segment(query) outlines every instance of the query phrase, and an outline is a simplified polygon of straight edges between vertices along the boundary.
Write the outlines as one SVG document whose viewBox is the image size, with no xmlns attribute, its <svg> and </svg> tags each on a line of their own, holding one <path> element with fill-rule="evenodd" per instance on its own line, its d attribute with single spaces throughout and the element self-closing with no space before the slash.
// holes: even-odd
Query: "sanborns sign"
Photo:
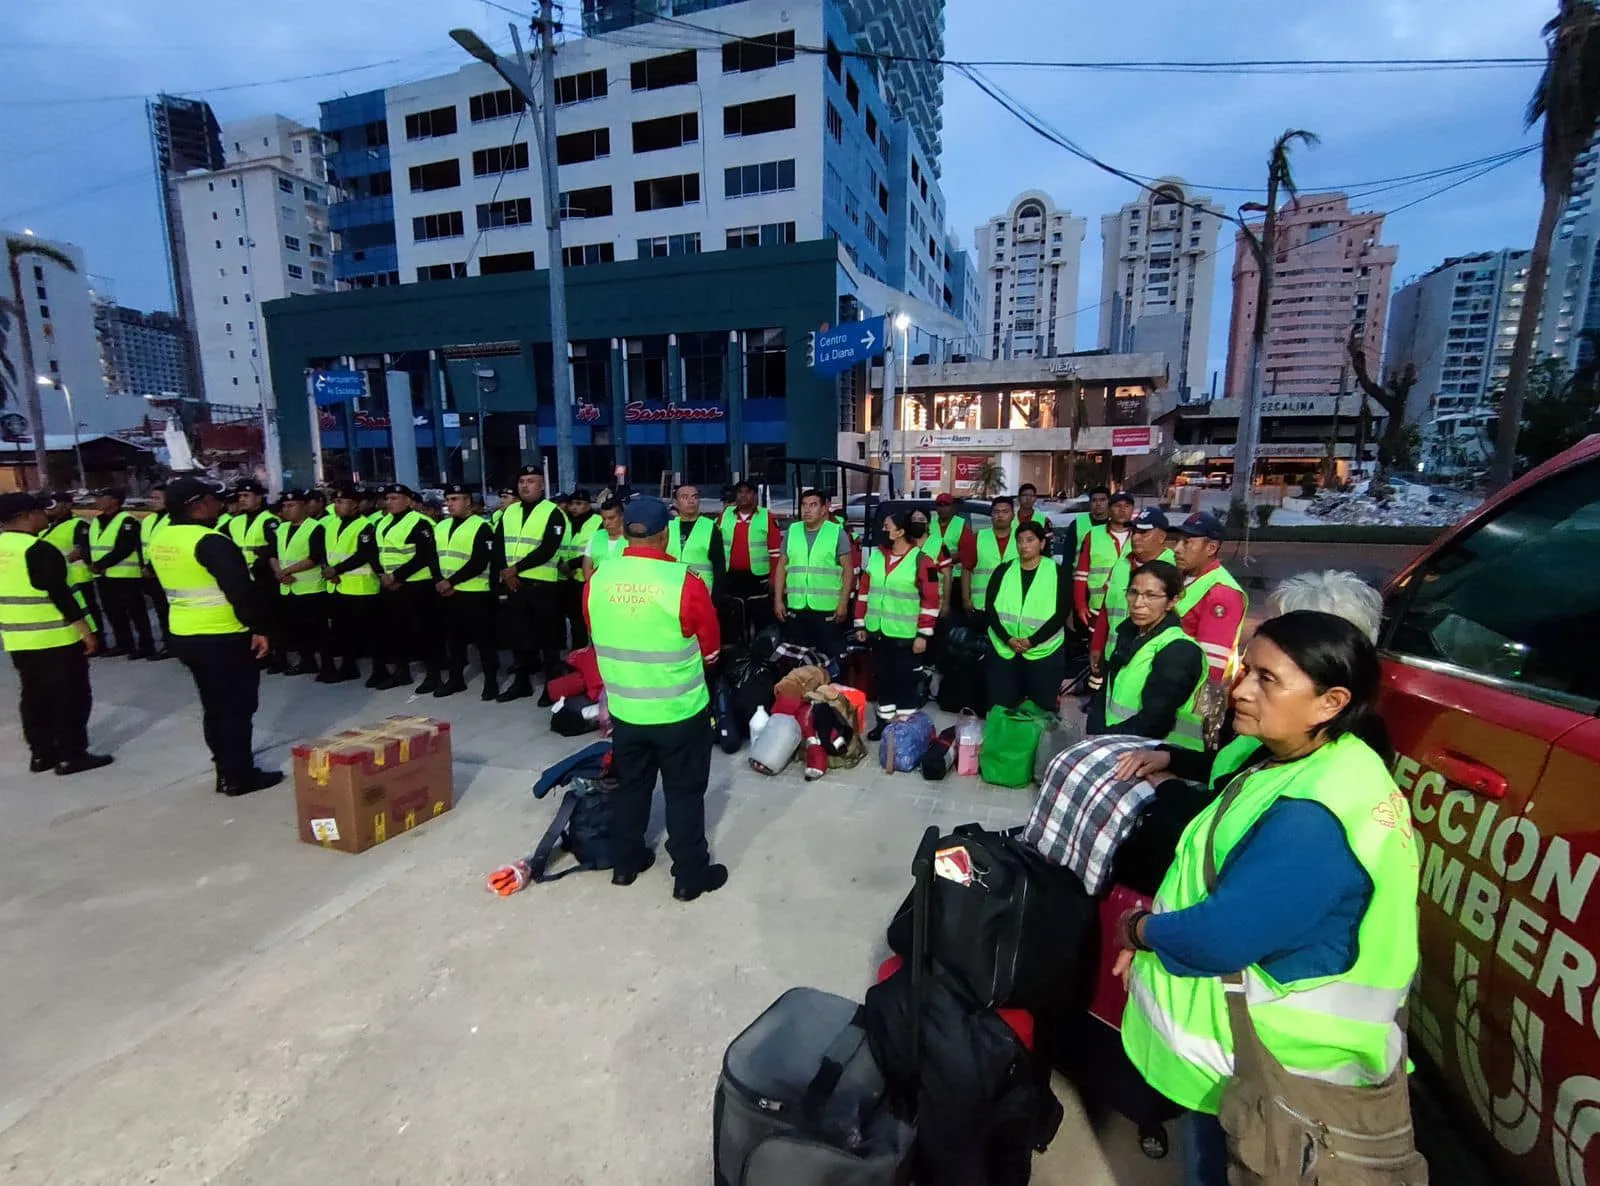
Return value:
<svg viewBox="0 0 1600 1186">
<path fill-rule="evenodd" d="M 632 401 L 624 407 L 624 421 L 628 423 L 685 422 L 719 422 L 725 419 L 726 411 L 720 405 L 650 405 L 642 401 Z M 581 423 L 597 423 L 601 417 L 601 407 L 593 404 L 580 404 L 576 410 L 575 419 Z"/>
</svg>

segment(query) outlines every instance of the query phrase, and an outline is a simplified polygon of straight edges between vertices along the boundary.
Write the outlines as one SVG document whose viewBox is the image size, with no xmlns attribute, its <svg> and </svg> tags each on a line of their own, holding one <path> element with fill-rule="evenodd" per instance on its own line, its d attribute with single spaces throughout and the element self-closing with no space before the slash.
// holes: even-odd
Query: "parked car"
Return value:
<svg viewBox="0 0 1600 1186">
<path fill-rule="evenodd" d="M 1576 1186 L 1600 1177 L 1600 1024 L 1600 660 L 1600 436 L 1594 436 L 1526 475 L 1457 524 L 1387 586 L 1383 635 L 1383 713 L 1396 748 L 1394 778 L 1411 805 L 1421 864 L 1421 969 L 1410 1012 L 1413 1053 L 1456 1111 L 1486 1133 L 1487 1160 L 1497 1179 L 1523 1186 Z"/>
</svg>

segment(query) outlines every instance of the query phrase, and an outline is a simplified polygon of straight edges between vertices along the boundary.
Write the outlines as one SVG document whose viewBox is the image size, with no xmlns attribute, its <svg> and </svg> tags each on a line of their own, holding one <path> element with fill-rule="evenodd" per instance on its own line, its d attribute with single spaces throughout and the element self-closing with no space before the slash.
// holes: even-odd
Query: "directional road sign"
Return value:
<svg viewBox="0 0 1600 1186">
<path fill-rule="evenodd" d="M 883 352 L 885 337 L 885 318 L 875 318 L 852 322 L 824 331 L 818 331 L 815 336 L 813 370 L 822 375 L 836 375 Z"/>
<path fill-rule="evenodd" d="M 319 406 L 344 402 L 354 399 L 363 398 L 368 394 L 366 375 L 361 371 L 344 369 L 314 371 L 312 378 L 312 391 L 315 401 Z"/>
</svg>

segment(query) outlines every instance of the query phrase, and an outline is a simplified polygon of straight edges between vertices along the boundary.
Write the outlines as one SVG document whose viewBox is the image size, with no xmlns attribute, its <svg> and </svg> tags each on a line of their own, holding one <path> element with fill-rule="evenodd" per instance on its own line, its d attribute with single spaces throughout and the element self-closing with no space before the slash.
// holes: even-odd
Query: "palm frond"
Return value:
<svg viewBox="0 0 1600 1186">
<path fill-rule="evenodd" d="M 1313 132 L 1303 129 L 1291 129 L 1285 131 L 1274 144 L 1269 164 L 1271 175 L 1276 176 L 1282 189 L 1292 198 L 1298 197 L 1298 189 L 1293 174 L 1290 157 L 1291 148 L 1298 142 L 1308 147 L 1314 147 L 1320 143 L 1320 138 Z"/>
<path fill-rule="evenodd" d="M 1547 62 L 1524 114 L 1529 128 L 1543 120 L 1543 182 L 1562 189 L 1570 186 L 1572 161 L 1594 137 L 1600 121 L 1600 6 L 1593 0 L 1562 0 L 1560 12 L 1542 30 L 1547 44 Z"/>
<path fill-rule="evenodd" d="M 76 265 L 70 256 L 54 246 L 26 236 L 7 236 L 5 241 L 8 262 L 13 261 L 23 255 L 37 256 L 51 261 L 72 272 L 76 272 Z"/>
</svg>

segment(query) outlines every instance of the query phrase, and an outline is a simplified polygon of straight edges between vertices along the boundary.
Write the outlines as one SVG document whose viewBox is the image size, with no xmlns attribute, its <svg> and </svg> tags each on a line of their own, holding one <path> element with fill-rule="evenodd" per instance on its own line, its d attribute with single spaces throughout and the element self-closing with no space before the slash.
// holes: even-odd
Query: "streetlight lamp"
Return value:
<svg viewBox="0 0 1600 1186">
<path fill-rule="evenodd" d="M 57 377 L 40 374 L 36 376 L 36 384 L 52 386 L 63 394 L 72 428 L 74 451 L 79 478 L 80 488 L 87 490 L 86 471 L 81 454 L 81 446 L 79 436 L 79 427 L 72 398 L 68 387 Z M 40 474 L 40 489 L 45 487 L 45 475 Z"/>
<path fill-rule="evenodd" d="M 901 311 L 893 319 L 894 328 L 899 330 L 901 338 L 902 378 L 896 410 L 900 443 L 900 457 L 902 477 L 908 497 L 913 493 L 913 482 L 907 459 L 907 435 L 909 427 L 906 406 L 909 384 L 909 355 L 908 334 L 912 322 L 908 313 Z"/>
</svg>

